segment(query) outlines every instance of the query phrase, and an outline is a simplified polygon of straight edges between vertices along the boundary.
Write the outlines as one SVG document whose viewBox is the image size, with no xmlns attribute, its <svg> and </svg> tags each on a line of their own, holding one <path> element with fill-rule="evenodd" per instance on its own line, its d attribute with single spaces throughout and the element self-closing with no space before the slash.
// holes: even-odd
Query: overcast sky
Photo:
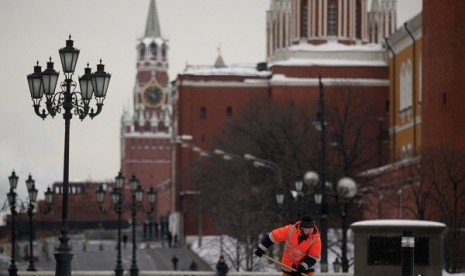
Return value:
<svg viewBox="0 0 465 276">
<path fill-rule="evenodd" d="M 143 35 L 150 0 L 101 0 L 97 1 L 79 0 L 70 1 L 56 0 L 5 0 L 0 3 L 0 101 L 2 105 L 0 113 L 0 203 L 4 202 L 9 187 L 8 178 L 14 168 L 19 177 L 18 190 L 22 197 L 26 196 L 25 180 L 30 172 L 36 181 L 40 198 L 48 185 L 63 179 L 64 121 L 61 115 L 43 120 L 34 113 L 25 75 L 32 72 L 37 59 L 44 69 L 47 60 L 51 56 L 57 71 L 62 71 L 57 50 L 63 46 L 70 33 L 75 43 L 75 47 L 81 50 L 76 71 L 80 77 L 88 61 L 93 69 L 102 57 L 106 71 L 111 73 L 112 77 L 102 113 L 92 120 L 73 118 L 71 122 L 70 155 L 70 181 L 87 180 L 100 181 L 113 179 L 120 167 L 120 138 L 119 134 L 120 120 L 123 108 L 132 104 L 131 100 L 136 72 L 136 40 Z M 266 11 L 271 0 L 157 0 L 162 35 L 169 39 L 170 81 L 183 70 L 186 64 L 213 64 L 217 56 L 217 49 L 220 45 L 225 63 L 255 63 L 265 60 L 265 33 Z M 421 11 L 421 0 L 398 0 L 398 26 Z"/>
</svg>

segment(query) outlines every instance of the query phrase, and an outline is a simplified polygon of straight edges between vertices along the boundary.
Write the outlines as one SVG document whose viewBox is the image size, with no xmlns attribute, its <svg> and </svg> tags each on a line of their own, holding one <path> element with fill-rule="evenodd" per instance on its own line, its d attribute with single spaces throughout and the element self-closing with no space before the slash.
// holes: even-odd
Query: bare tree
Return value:
<svg viewBox="0 0 465 276">
<path fill-rule="evenodd" d="M 430 194 L 438 213 L 436 217 L 446 224 L 448 228 L 447 237 L 446 269 L 448 272 L 455 273 L 463 271 L 465 260 L 465 254 L 462 249 L 465 243 L 465 238 L 462 232 L 465 225 L 465 169 L 465 151 L 461 149 L 442 147 L 440 148 L 430 149 L 422 153 L 422 169 L 433 192 Z"/>
<path fill-rule="evenodd" d="M 202 196 L 215 207 L 211 212 L 219 231 L 237 239 L 244 251 L 235 258 L 235 268 L 239 269 L 241 263 L 240 258 L 247 258 L 245 270 L 254 270 L 253 253 L 260 236 L 266 231 L 288 222 L 295 222 L 297 218 L 296 203 L 290 191 L 295 189 L 294 184 L 297 175 L 302 175 L 310 169 L 319 171 L 321 151 L 320 134 L 314 127 L 316 106 L 303 107 L 279 105 L 270 101 L 259 102 L 255 101 L 244 107 L 240 114 L 224 127 L 215 147 L 240 156 L 246 153 L 274 162 L 282 171 L 282 179 L 278 179 L 275 171 L 267 169 L 258 169 L 238 158 L 234 161 L 222 162 L 217 159 L 211 159 L 207 162 L 203 162 L 201 171 L 206 172 L 197 180 L 202 182 Z M 379 120 L 362 95 L 349 88 L 340 86 L 328 92 L 328 128 L 332 138 L 337 139 L 327 141 L 335 146 L 328 150 L 329 157 L 329 180 L 335 180 L 345 176 L 355 177 L 359 172 L 375 162 L 379 139 Z M 275 200 L 276 189 L 281 189 L 286 194 L 282 212 L 278 213 L 278 206 Z M 308 211 L 315 207 L 312 194 L 308 194 L 300 203 L 302 208 Z M 329 203 L 336 207 L 331 210 L 339 212 L 337 198 L 333 197 Z M 332 215 L 332 226 L 340 226 L 337 215 Z M 352 208 L 353 213 L 358 213 L 358 208 Z M 337 195 L 331 189 L 329 195 Z M 311 211 L 318 213 L 318 209 Z M 340 240 L 336 244 L 341 245 Z"/>
</svg>

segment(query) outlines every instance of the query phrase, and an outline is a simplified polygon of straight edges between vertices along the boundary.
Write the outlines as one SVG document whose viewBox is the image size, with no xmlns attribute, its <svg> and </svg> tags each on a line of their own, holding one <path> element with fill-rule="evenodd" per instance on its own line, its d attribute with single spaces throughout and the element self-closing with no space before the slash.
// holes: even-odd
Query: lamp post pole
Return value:
<svg viewBox="0 0 465 276">
<path fill-rule="evenodd" d="M 18 178 L 13 170 L 11 177 L 10 175 L 9 177 L 10 189 L 9 193 L 7 193 L 7 197 L 10 208 L 12 222 L 11 225 L 11 235 L 12 233 L 11 240 L 11 260 L 10 265 L 8 270 L 9 272 L 9 276 L 17 276 L 17 267 L 15 262 L 16 248 L 16 241 L 15 218 L 16 213 L 17 215 L 16 206 L 16 197 L 17 195 L 15 191 L 17 185 L 18 179 Z"/>
<path fill-rule="evenodd" d="M 321 238 L 322 242 L 321 263 L 321 272 L 328 272 L 327 249 L 328 243 L 328 236 L 327 208 L 326 189 L 326 172 L 327 168 L 326 153 L 326 134 L 325 111 L 325 98 L 322 80 L 320 74 L 319 79 L 319 110 L 317 114 L 317 118 L 319 125 L 321 129 L 321 157 L 320 188 L 321 193 L 322 197 L 321 205 L 321 214 L 320 221 L 322 234 Z"/>
<path fill-rule="evenodd" d="M 29 250 L 30 248 L 29 257 L 29 264 L 27 270 L 28 271 L 35 271 L 37 270 L 34 265 L 33 243 L 34 230 L 33 227 L 33 213 L 37 196 L 37 190 L 35 187 L 35 182 L 32 178 L 30 174 L 28 178 L 26 181 L 29 197 L 27 212 L 29 219 Z"/>
<path fill-rule="evenodd" d="M 50 60 L 47 64 L 47 69 L 42 72 L 39 65 L 34 66 L 34 72 L 28 75 L 27 78 L 35 113 L 44 120 L 49 115 L 53 117 L 64 110 L 63 115 L 65 122 L 64 157 L 63 176 L 62 203 L 62 218 L 61 235 L 59 238 L 60 243 L 55 253 L 56 265 L 55 276 L 71 276 L 71 260 L 73 256 L 69 243 L 68 230 L 68 204 L 69 182 L 69 152 L 70 122 L 74 112 L 82 120 L 89 115 L 92 119 L 101 112 L 111 76 L 104 71 L 104 64 L 97 64 L 97 70 L 94 74 L 89 67 L 85 68 L 85 74 L 79 78 L 79 83 L 81 91 L 75 91 L 76 86 L 76 82 L 72 80 L 80 50 L 73 47 L 73 41 L 71 37 L 66 42 L 66 47 L 60 49 L 59 52 L 65 78 L 61 85 L 62 91 L 55 94 L 55 90 L 59 74 L 53 68 L 54 63 Z M 97 111 L 89 107 L 89 102 L 95 96 Z M 45 93 L 46 109 L 41 109 L 41 101 Z"/>
<path fill-rule="evenodd" d="M 132 214 L 132 255 L 130 271 L 130 275 L 133 276 L 137 276 L 138 274 L 138 269 L 136 255 L 136 216 L 137 212 L 136 199 L 136 195 L 134 191 L 132 193 L 131 216 Z"/>
</svg>

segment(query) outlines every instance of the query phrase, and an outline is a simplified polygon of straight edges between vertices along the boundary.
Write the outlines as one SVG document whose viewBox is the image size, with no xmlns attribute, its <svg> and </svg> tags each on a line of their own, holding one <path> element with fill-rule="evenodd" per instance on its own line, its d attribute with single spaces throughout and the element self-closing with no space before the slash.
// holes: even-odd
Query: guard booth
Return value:
<svg viewBox="0 0 465 276">
<path fill-rule="evenodd" d="M 369 220 L 352 223 L 351 227 L 354 234 L 354 275 L 361 276 L 377 276 L 402 275 L 401 262 L 401 245 L 402 231 L 407 230 L 412 231 L 415 238 L 414 253 L 414 275 L 429 276 L 438 276 L 442 275 L 443 260 L 443 244 L 442 246 L 443 235 L 446 225 L 442 223 L 430 221 L 410 220 Z"/>
</svg>

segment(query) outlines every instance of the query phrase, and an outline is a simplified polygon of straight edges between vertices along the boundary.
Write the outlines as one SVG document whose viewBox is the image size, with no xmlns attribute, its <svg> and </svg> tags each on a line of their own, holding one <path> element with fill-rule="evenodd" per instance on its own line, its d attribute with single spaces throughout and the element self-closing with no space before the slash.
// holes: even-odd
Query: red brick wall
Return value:
<svg viewBox="0 0 465 276">
<path fill-rule="evenodd" d="M 429 0 L 423 2 L 423 79 L 422 87 L 423 91 L 422 116 L 422 141 L 424 148 L 442 145 L 465 147 L 465 129 L 462 124 L 465 117 L 464 103 L 465 99 L 465 83 L 463 79 L 465 75 L 465 50 L 463 46 L 465 41 L 465 2 L 452 0 Z"/>
</svg>

